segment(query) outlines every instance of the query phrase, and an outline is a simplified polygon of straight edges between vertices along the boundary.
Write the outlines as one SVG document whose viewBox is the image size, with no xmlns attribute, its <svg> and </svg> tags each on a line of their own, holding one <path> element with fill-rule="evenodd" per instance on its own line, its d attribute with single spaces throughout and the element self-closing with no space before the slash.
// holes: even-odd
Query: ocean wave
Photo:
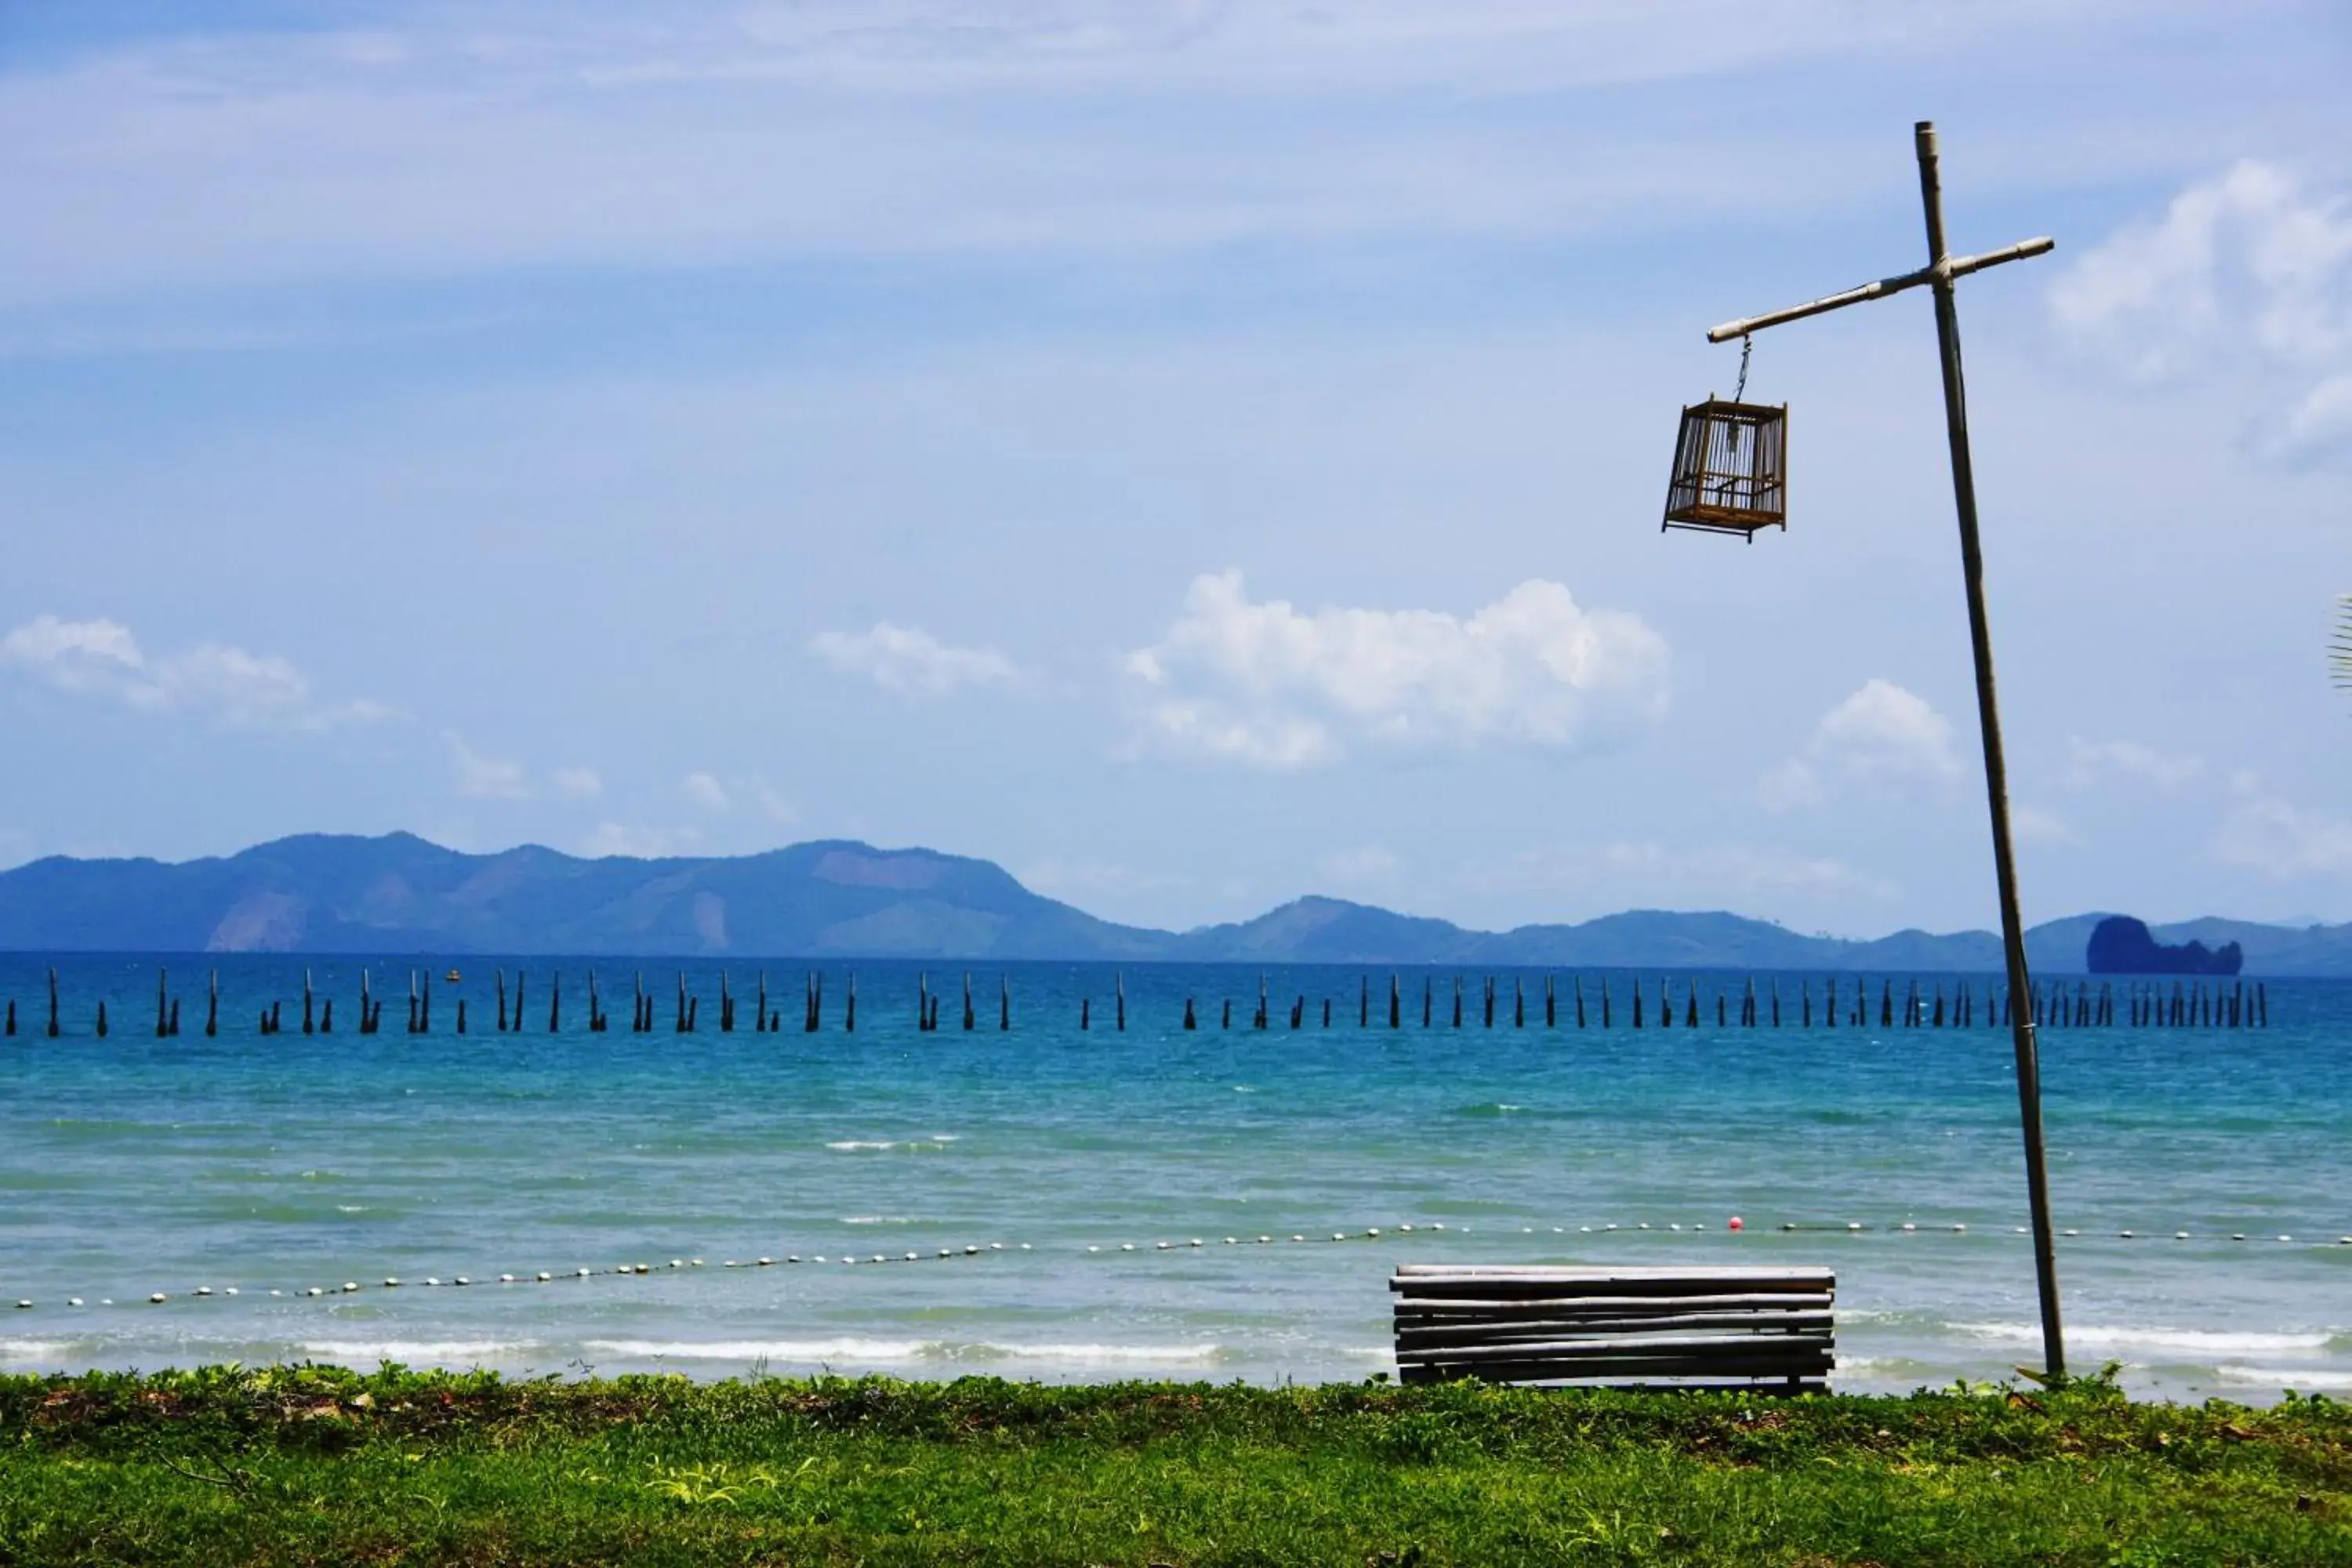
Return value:
<svg viewBox="0 0 2352 1568">
<path fill-rule="evenodd" d="M 841 1216 L 839 1223 L 856 1226 L 898 1225 L 914 1223 L 910 1216 L 885 1215 Z"/>
<path fill-rule="evenodd" d="M 939 1151 L 957 1140 L 955 1135 L 940 1134 L 923 1139 L 901 1140 L 849 1140 L 829 1141 L 824 1145 L 827 1149 L 839 1152 Z"/>
<path fill-rule="evenodd" d="M 69 1348 L 68 1341 L 0 1338 L 0 1364 L 28 1363 L 46 1369 L 58 1365 Z"/>
<path fill-rule="evenodd" d="M 2066 1342 L 2086 1349 L 2141 1349 L 2215 1352 L 2317 1353 L 2325 1352 L 2332 1337 L 2326 1331 L 2299 1332 L 2215 1331 L 2146 1326 L 2066 1325 Z M 1950 1325 L 1958 1331 L 2004 1343 L 2039 1343 L 2042 1335 L 2039 1325 L 2023 1323 L 1963 1323 Z"/>
<path fill-rule="evenodd" d="M 385 1361 L 412 1364 L 470 1364 L 491 1359 L 503 1359 L 541 1349 L 538 1342 L 465 1341 L 338 1341 L 302 1342 L 299 1348 L 307 1354 L 361 1367 Z"/>
<path fill-rule="evenodd" d="M 1206 1364 L 1221 1360 L 1227 1352 L 1218 1344 L 1125 1345 L 1090 1343 L 1048 1343 L 1015 1345 L 989 1342 L 845 1337 L 822 1340 L 737 1341 L 698 1342 L 645 1340 L 587 1341 L 587 1350 L 616 1356 L 685 1360 L 761 1361 L 793 1363 L 886 1363 L 1040 1362 L 1070 1364 Z"/>
<path fill-rule="evenodd" d="M 2231 1382 L 2279 1388 L 2295 1386 L 2320 1389 L 2352 1389 L 2352 1369 L 2270 1368 L 2225 1364 L 2216 1369 L 2218 1377 Z"/>
</svg>

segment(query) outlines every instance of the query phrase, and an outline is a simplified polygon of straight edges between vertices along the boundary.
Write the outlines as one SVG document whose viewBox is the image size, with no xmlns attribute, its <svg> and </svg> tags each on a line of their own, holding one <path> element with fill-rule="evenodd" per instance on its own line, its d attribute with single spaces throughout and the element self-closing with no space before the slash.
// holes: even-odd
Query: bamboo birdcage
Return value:
<svg viewBox="0 0 2352 1568">
<path fill-rule="evenodd" d="M 1758 528 L 1786 525 L 1786 407 L 1711 398 L 1684 408 L 1662 529 L 1674 527 L 1744 535 L 1751 542 Z"/>
</svg>

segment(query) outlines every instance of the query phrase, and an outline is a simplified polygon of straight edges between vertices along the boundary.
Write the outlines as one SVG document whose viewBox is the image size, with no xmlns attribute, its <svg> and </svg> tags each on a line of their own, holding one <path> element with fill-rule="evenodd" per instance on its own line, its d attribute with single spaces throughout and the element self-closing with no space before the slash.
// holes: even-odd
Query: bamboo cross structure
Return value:
<svg viewBox="0 0 2352 1568">
<path fill-rule="evenodd" d="M 1953 258 L 1946 241 L 1937 136 L 1933 122 L 1922 121 L 1914 129 L 1928 255 L 1927 267 L 1797 306 L 1720 325 L 1707 332 L 1710 342 L 1746 339 L 1758 331 L 1925 286 L 1932 290 L 1939 347 L 1949 455 L 1959 533 L 2009 993 L 2019 1004 L 2032 994 L 2025 954 L 1981 557 L 1976 493 L 1968 433 L 1955 286 L 1958 279 L 1995 266 L 2047 254 L 2055 241 L 2040 237 L 1979 255 Z M 2064 1376 L 2063 1333 L 2044 1157 L 2035 1026 L 2032 1008 L 2018 1004 L 2011 1011 L 2046 1370 L 2053 1378 Z"/>
</svg>

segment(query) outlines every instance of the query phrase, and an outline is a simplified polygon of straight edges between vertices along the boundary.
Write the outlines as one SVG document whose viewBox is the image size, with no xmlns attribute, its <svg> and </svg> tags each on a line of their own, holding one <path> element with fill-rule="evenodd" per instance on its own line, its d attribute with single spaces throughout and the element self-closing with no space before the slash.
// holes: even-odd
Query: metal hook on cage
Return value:
<svg viewBox="0 0 2352 1568">
<path fill-rule="evenodd" d="M 1744 391 L 1748 374 L 1753 342 L 1751 334 L 1742 334 L 1742 353 L 1733 402 L 1737 403 L 1744 400 Z"/>
</svg>

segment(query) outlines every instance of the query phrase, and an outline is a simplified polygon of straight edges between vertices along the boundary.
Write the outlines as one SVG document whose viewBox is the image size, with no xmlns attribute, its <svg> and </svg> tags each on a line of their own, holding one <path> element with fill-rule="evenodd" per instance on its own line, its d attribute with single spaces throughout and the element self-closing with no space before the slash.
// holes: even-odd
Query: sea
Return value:
<svg viewBox="0 0 2352 1568">
<path fill-rule="evenodd" d="M 665 1372 L 701 1378 L 817 1373 L 1317 1384 L 1393 1375 L 1386 1279 L 1399 1262 L 1831 1265 L 1837 1272 L 1837 1388 L 1880 1392 L 2014 1378 L 2042 1350 L 2011 1038 L 1983 1010 L 1991 976 L 1920 977 L 1922 994 L 1973 989 L 1972 1022 L 1902 1023 L 1912 976 L 1842 976 L 1832 1023 L 1821 974 L 1757 974 L 1758 1025 L 1740 1023 L 1747 973 L 826 963 L 818 1028 L 806 1028 L 811 964 L 771 961 L 4 954 L 0 976 L 17 1029 L 0 1040 L 0 1370 L 42 1373 L 300 1361 L 492 1370 L 513 1377 Z M 2251 1403 L 2352 1387 L 2352 983 L 2267 980 L 2267 1027 L 2133 1027 L 2119 982 L 2116 1025 L 2042 1031 L 2050 1181 L 2069 1363 L 2146 1395 Z M 431 980 L 430 1030 L 407 1030 L 410 984 Z M 496 1028 L 499 975 L 520 996 L 519 1030 Z M 358 1030 L 362 973 L 383 1007 L 381 1033 Z M 179 1002 L 180 1033 L 156 1037 L 158 984 Z M 332 1030 L 300 1026 L 305 976 Z M 610 1027 L 587 1027 L 592 970 Z M 59 990 L 59 1036 L 47 1035 L 49 970 Z M 923 990 L 937 996 L 938 1028 L 918 1027 Z M 762 977 L 776 1030 L 754 1026 Z M 642 984 L 654 1026 L 629 1027 Z M 203 1027 L 216 974 L 218 1034 Z M 677 1027 L 681 984 L 697 1026 Z"/>
</svg>

